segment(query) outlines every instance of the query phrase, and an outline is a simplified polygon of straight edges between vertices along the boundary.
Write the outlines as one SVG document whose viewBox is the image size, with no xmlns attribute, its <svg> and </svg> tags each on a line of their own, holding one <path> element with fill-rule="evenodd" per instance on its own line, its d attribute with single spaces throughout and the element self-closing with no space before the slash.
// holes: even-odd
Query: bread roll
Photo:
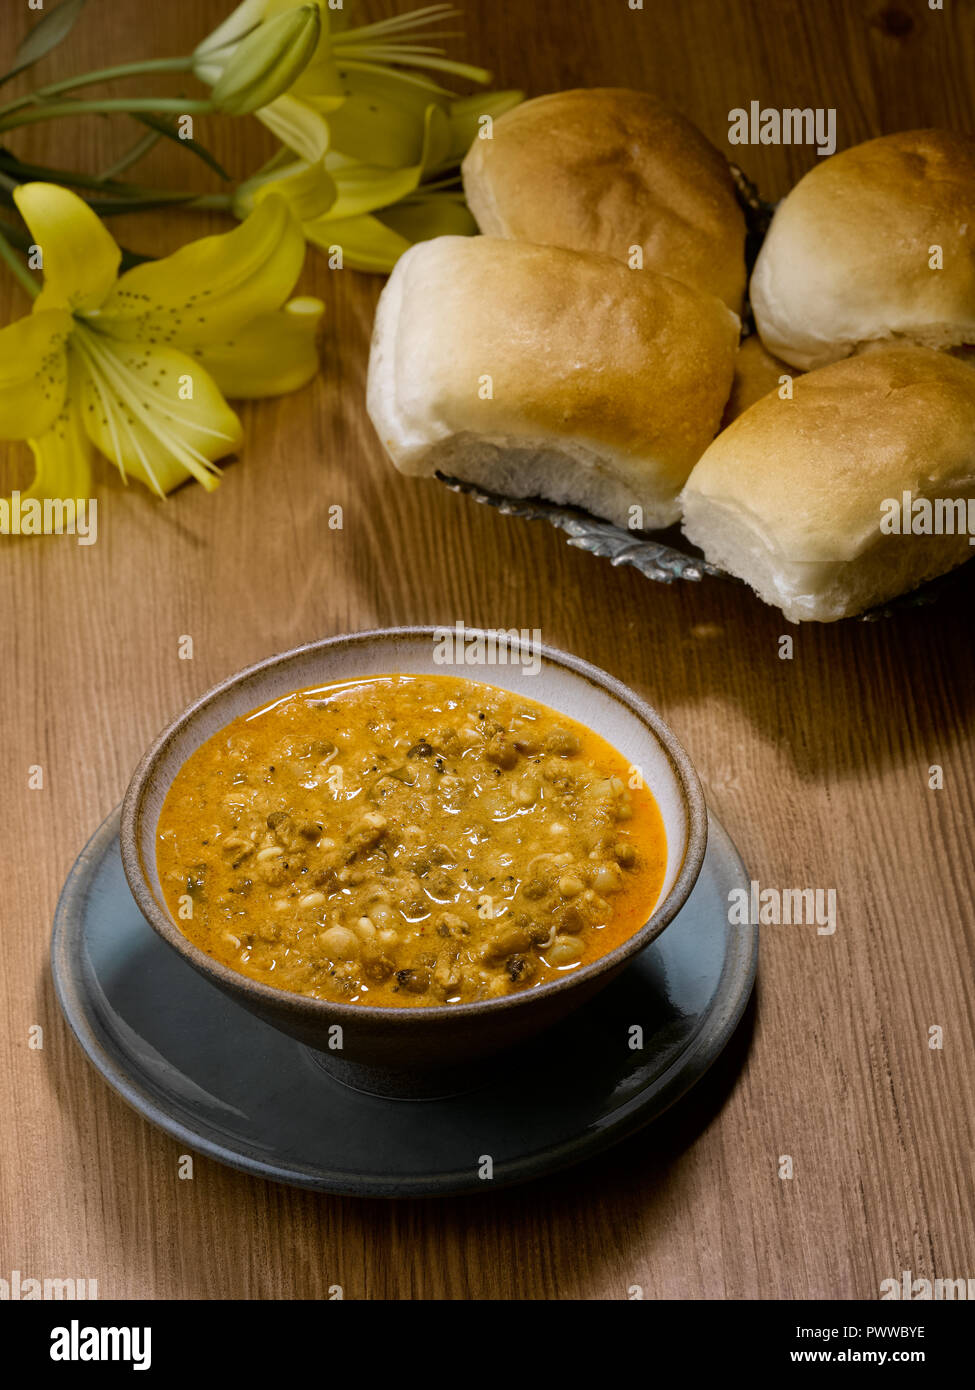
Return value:
<svg viewBox="0 0 975 1390">
<path fill-rule="evenodd" d="M 914 499 L 975 499 L 975 369 L 949 355 L 919 346 L 882 347 L 796 378 L 791 401 L 767 394 L 717 437 L 694 468 L 683 494 L 684 531 L 713 564 L 747 581 L 766 602 L 780 607 L 788 619 L 830 621 L 863 611 L 946 571 L 973 555 L 967 534 L 889 534 L 889 501 L 900 505 L 905 491 Z"/>
<path fill-rule="evenodd" d="M 771 391 L 779 389 L 784 376 L 795 378 L 795 370 L 789 365 L 768 353 L 758 336 L 753 334 L 742 343 L 736 358 L 732 390 L 722 418 L 722 428 L 725 428 L 753 404 Z"/>
<path fill-rule="evenodd" d="M 757 327 L 767 349 L 793 365 L 808 370 L 850 355 L 859 344 L 896 337 L 939 349 L 975 341 L 975 138 L 937 129 L 893 134 L 855 146 L 817 164 L 780 204 L 757 260 L 749 291 Z M 934 268 L 939 248 L 942 268 Z"/>
<path fill-rule="evenodd" d="M 502 494 L 575 504 L 626 527 L 634 505 L 642 508 L 642 525 L 653 528 L 673 524 L 679 515 L 677 496 L 690 470 L 715 433 L 730 388 L 739 330 L 738 318 L 720 302 L 650 270 L 632 271 L 607 257 L 484 237 L 442 237 L 416 245 L 399 260 L 379 300 L 369 365 L 366 405 L 379 437 L 399 470 L 416 475 L 443 472 Z"/>
<path fill-rule="evenodd" d="M 467 200 L 483 234 L 557 245 L 580 251 L 601 252 L 628 263 L 633 246 L 642 246 L 644 264 L 717 297 L 740 314 L 745 283 L 745 224 L 727 162 L 694 125 L 649 94 L 620 89 L 577 89 L 544 96 L 517 106 L 494 122 L 492 139 L 475 138 L 462 167 Z"/>
</svg>

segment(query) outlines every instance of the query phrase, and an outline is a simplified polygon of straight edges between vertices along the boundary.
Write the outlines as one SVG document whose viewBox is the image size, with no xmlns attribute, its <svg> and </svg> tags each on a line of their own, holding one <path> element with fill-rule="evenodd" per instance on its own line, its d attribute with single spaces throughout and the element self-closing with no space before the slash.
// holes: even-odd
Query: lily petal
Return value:
<svg viewBox="0 0 975 1390">
<path fill-rule="evenodd" d="M 35 311 L 53 308 L 68 308 L 74 311 L 93 311 L 103 302 L 115 281 L 121 257 L 120 249 L 95 212 L 79 197 L 65 188 L 49 183 L 35 182 L 20 185 L 12 192 L 15 202 L 43 256 L 44 286 L 35 303 Z"/>
<path fill-rule="evenodd" d="M 330 118 L 331 148 L 353 159 L 393 169 L 417 163 L 422 147 L 423 114 L 405 113 L 396 105 L 373 106 L 366 98 L 350 97 L 341 109 Z"/>
<path fill-rule="evenodd" d="M 329 147 L 330 135 L 328 124 L 321 113 L 291 94 L 286 94 L 277 98 L 271 103 L 255 112 L 258 119 L 284 144 L 300 158 L 310 163 L 314 163 L 323 158 Z"/>
<path fill-rule="evenodd" d="M 122 276 L 100 311 L 87 320 L 101 335 L 153 345 L 214 344 L 225 342 L 252 319 L 279 307 L 293 288 L 303 264 L 305 249 L 301 229 L 282 197 L 269 194 L 236 230 L 194 241 L 166 258 L 138 265 Z"/>
<path fill-rule="evenodd" d="M 316 338 L 324 304 L 316 298 L 303 297 L 292 300 L 280 310 L 256 319 L 239 335 L 233 346 L 204 351 L 201 361 L 225 395 L 235 398 L 259 398 L 283 394 L 299 389 L 317 374 L 319 367 Z"/>
<path fill-rule="evenodd" d="M 234 197 L 234 213 L 242 218 L 249 214 L 258 202 L 275 192 L 284 197 L 299 222 L 313 219 L 329 211 L 336 199 L 338 191 L 333 178 L 327 173 L 322 162 L 310 165 L 299 161 L 263 174 L 254 176 L 239 186 Z"/>
<path fill-rule="evenodd" d="M 8 439 L 24 439 L 43 434 L 51 427 L 62 408 L 67 384 L 67 362 L 66 345 L 72 329 L 72 316 L 63 309 L 52 309 L 34 313 L 0 330 L 0 437 Z"/>
<path fill-rule="evenodd" d="M 371 73 L 349 72 L 339 79 L 337 90 L 345 94 L 344 104 L 329 117 L 330 147 L 360 162 L 395 168 L 413 164 L 421 159 L 428 107 L 435 103 L 430 92 L 398 80 L 395 73 Z"/>
<path fill-rule="evenodd" d="M 31 486 L 22 498 L 74 500 L 87 499 L 91 494 L 93 465 L 96 452 L 81 422 L 80 411 L 74 403 L 67 403 L 52 427 L 41 436 L 28 441 L 35 459 L 36 475 Z"/>
<path fill-rule="evenodd" d="M 72 342 L 85 369 L 81 395 L 84 425 L 95 447 L 118 466 L 123 475 L 133 474 L 162 496 L 192 475 L 210 491 L 220 480 L 212 462 L 234 451 L 243 439 L 240 422 L 201 363 L 176 348 L 123 343 L 78 325 Z"/>
<path fill-rule="evenodd" d="M 92 467 L 95 451 L 81 424 L 77 390 L 79 382 L 72 365 L 68 370 L 69 388 L 60 411 L 49 427 L 28 440 L 35 462 L 35 476 L 29 488 L 21 492 L 20 500 L 78 501 L 90 497 L 92 482 Z M 7 498 L 7 504 L 12 510 L 12 498 Z"/>
<path fill-rule="evenodd" d="M 344 155 L 325 163 L 336 183 L 338 195 L 325 219 L 344 219 L 375 211 L 397 202 L 416 191 L 426 170 L 441 161 L 449 139 L 449 125 L 447 115 L 439 106 L 432 104 L 426 108 L 419 161 L 403 168 L 391 169 L 383 165 L 349 163 Z"/>
<path fill-rule="evenodd" d="M 431 193 L 424 196 L 421 189 L 420 193 L 394 206 L 382 209 L 377 215 L 383 223 L 404 238 L 411 244 L 441 236 L 475 235 L 478 230 L 475 220 L 461 197 L 440 193 Z"/>
<path fill-rule="evenodd" d="M 337 196 L 329 212 L 315 221 L 343 220 L 385 207 L 415 192 L 420 183 L 421 169 L 418 165 L 398 170 L 389 170 L 378 166 L 358 165 L 347 168 L 331 170 L 337 189 Z"/>
<path fill-rule="evenodd" d="M 336 246 L 341 247 L 344 267 L 362 271 L 388 273 L 411 244 L 408 240 L 381 222 L 377 216 L 365 215 L 337 220 L 328 216 L 306 224 L 304 230 L 308 241 L 327 251 Z"/>
<path fill-rule="evenodd" d="M 453 100 L 449 107 L 450 130 L 450 145 L 445 163 L 457 163 L 462 159 L 481 130 L 481 118 L 486 115 L 496 119 L 522 102 L 524 93 L 514 89 L 475 94 Z"/>
</svg>

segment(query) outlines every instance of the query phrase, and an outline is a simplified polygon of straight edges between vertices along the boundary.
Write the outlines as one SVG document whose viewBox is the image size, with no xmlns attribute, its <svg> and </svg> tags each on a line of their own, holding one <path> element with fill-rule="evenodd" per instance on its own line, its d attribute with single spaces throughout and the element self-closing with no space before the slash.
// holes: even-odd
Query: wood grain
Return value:
<svg viewBox="0 0 975 1390">
<path fill-rule="evenodd" d="M 0 1272 L 96 1277 L 104 1298 L 316 1298 L 339 1282 L 349 1298 L 621 1298 L 636 1283 L 652 1298 L 878 1297 L 880 1280 L 909 1268 L 918 1277 L 975 1275 L 972 1082 L 973 827 L 975 662 L 970 575 L 936 608 L 880 623 L 796 628 L 794 660 L 778 659 L 783 619 L 740 588 L 715 582 L 664 589 L 573 550 L 545 526 L 507 520 L 431 484 L 403 480 L 384 462 L 363 410 L 363 379 L 378 278 L 330 271 L 313 253 L 302 283 L 328 303 L 321 378 L 299 395 L 243 408 L 247 445 L 214 497 L 191 486 L 161 505 L 102 470 L 99 542 L 6 540 L 0 547 L 0 771 L 4 793 L 0 976 Z M 373 625 L 458 619 L 485 626 L 526 626 L 633 683 L 671 720 L 706 779 L 711 800 L 762 885 L 836 888 L 840 926 L 831 939 L 799 926 L 765 930 L 757 1000 L 731 1050 L 697 1091 L 657 1126 L 589 1165 L 526 1188 L 473 1199 L 392 1204 L 311 1196 L 250 1179 L 199 1158 L 193 1182 L 177 1181 L 178 1145 L 137 1118 L 86 1064 L 57 1012 L 46 962 L 50 923 L 62 880 L 87 836 L 118 801 L 145 743 L 186 701 L 241 665 L 305 639 Z M 923 0 L 691 0 L 632 11 L 623 0 L 467 1 L 464 52 L 533 94 L 573 84 L 647 86 L 678 104 L 726 149 L 727 111 L 745 104 L 836 106 L 841 145 L 889 130 L 938 124 L 973 130 L 975 5 L 958 2 L 933 13 Z M 228 8 L 215 0 L 92 5 L 68 46 L 47 63 L 49 78 L 132 56 L 186 51 Z M 36 128 L 15 147 L 57 164 L 103 168 L 133 132 L 81 120 Z M 755 146 L 736 154 L 768 197 L 780 196 L 817 158 L 813 150 Z M 120 239 L 153 254 L 221 224 L 214 215 L 119 221 Z M 270 147 L 256 123 L 210 121 L 204 134 L 236 175 L 256 166 Z M 211 188 L 207 171 L 171 148 L 154 152 L 146 175 Z M 2 66 L 32 17 L 21 0 L 2 0 Z M 0 322 L 22 312 L 27 301 L 1 276 Z M 8 451 L 5 485 L 24 477 L 24 451 Z M 28 791 L 27 767 L 44 766 L 45 790 Z M 328 530 L 328 506 L 345 507 L 345 530 Z M 44 1050 L 28 1050 L 28 1027 L 44 1024 Z M 176 659 L 181 634 L 194 636 L 194 660 Z M 928 790 L 929 765 L 944 766 L 944 790 Z M 928 1049 L 930 1025 L 944 1027 L 944 1050 Z M 796 1164 L 791 1182 L 776 1173 L 784 1153 Z"/>
</svg>

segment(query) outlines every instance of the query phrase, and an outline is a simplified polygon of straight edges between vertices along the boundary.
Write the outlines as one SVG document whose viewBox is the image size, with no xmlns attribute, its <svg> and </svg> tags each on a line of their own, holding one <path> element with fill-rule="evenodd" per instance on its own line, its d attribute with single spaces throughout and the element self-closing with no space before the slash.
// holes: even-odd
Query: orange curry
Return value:
<svg viewBox="0 0 975 1390">
<path fill-rule="evenodd" d="M 193 752 L 176 776 L 161 810 L 157 837 L 158 868 L 167 903 L 182 932 L 205 953 L 248 977 L 285 990 L 334 1001 L 387 1006 L 437 1005 L 488 999 L 544 984 L 611 951 L 642 926 L 655 908 L 664 877 L 667 847 L 660 811 L 636 768 L 596 733 L 525 696 L 452 675 L 388 675 L 298 691 L 232 722 Z"/>
</svg>

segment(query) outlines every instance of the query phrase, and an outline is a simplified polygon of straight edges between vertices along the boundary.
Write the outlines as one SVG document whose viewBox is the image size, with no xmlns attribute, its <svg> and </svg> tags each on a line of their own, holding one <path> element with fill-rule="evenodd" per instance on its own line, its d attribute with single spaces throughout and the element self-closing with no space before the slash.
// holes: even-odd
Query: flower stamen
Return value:
<svg viewBox="0 0 975 1390">
<path fill-rule="evenodd" d="M 127 408 L 132 416 L 137 417 L 153 438 L 207 488 L 212 487 L 221 472 L 209 459 L 173 431 L 162 426 L 152 410 L 143 403 L 141 396 L 145 393 L 140 382 L 138 393 L 132 390 L 126 379 L 126 371 L 110 348 L 100 343 L 92 330 L 78 325 L 77 332 L 85 347 L 90 365 L 105 378 L 111 390 L 121 404 Z M 160 495 L 164 495 L 141 449 L 133 438 L 141 460 Z"/>
</svg>

